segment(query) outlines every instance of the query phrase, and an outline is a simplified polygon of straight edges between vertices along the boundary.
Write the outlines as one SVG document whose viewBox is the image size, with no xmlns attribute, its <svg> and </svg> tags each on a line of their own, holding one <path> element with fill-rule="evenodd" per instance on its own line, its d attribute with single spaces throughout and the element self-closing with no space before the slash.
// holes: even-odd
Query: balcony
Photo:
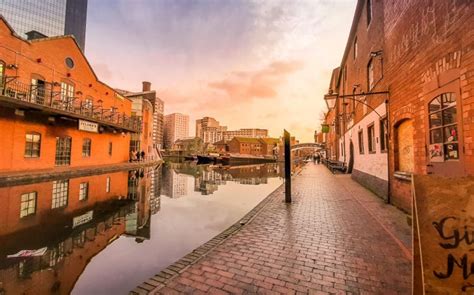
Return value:
<svg viewBox="0 0 474 295">
<path fill-rule="evenodd" d="M 0 104 L 11 107 L 21 109 L 37 110 L 52 116 L 59 116 L 77 119 L 86 120 L 97 123 L 100 125 L 109 127 L 116 131 L 127 132 L 141 132 L 141 119 L 137 117 L 129 117 L 122 113 L 117 112 L 117 109 L 113 107 L 108 109 L 102 107 L 101 101 L 94 104 L 90 101 L 76 97 L 72 97 L 65 95 L 59 91 L 54 91 L 54 85 L 49 83 L 45 85 L 34 85 L 26 84 L 16 81 L 16 77 L 5 77 L 4 82 L 0 81 Z"/>
</svg>

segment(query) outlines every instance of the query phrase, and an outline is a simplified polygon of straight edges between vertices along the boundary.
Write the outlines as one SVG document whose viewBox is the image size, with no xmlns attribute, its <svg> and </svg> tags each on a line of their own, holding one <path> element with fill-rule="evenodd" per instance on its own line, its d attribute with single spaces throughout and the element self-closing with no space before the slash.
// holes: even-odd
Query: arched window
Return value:
<svg viewBox="0 0 474 295">
<path fill-rule="evenodd" d="M 459 159 L 459 153 L 457 117 L 456 97 L 454 93 L 443 93 L 432 100 L 428 105 L 429 113 L 429 135 L 430 149 L 429 147 L 430 159 L 433 162 L 440 162 Z"/>
</svg>

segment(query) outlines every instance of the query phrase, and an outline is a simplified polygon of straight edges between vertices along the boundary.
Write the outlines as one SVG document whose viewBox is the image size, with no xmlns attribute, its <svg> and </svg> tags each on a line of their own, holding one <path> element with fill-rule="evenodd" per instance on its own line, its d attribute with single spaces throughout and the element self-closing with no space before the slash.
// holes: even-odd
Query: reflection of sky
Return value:
<svg viewBox="0 0 474 295">
<path fill-rule="evenodd" d="M 151 218 L 151 240 L 146 240 L 140 244 L 135 243 L 134 238 L 121 237 L 92 259 L 86 269 L 77 282 L 73 294 L 124 294 L 142 282 L 221 232 L 237 221 L 280 185 L 282 181 L 278 178 L 268 178 L 268 184 L 255 186 L 243 185 L 233 182 L 229 182 L 225 185 L 219 186 L 219 190 L 209 196 L 202 196 L 200 192 L 194 192 L 194 177 L 186 175 L 187 196 L 176 199 L 161 197 L 161 210 Z"/>
</svg>

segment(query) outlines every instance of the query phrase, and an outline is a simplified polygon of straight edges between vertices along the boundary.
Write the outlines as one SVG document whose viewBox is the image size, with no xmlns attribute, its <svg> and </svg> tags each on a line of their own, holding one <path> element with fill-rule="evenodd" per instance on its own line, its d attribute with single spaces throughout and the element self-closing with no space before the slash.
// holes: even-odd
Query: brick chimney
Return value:
<svg viewBox="0 0 474 295">
<path fill-rule="evenodd" d="M 152 90 L 151 89 L 151 82 L 144 81 L 142 82 L 143 86 L 143 90 L 142 90 L 143 92 L 148 91 Z"/>
</svg>

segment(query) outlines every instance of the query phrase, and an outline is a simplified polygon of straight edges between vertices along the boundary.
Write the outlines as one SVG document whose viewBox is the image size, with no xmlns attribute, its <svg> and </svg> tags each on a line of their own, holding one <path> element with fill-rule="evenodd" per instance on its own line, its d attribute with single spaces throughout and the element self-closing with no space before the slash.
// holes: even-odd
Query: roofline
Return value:
<svg viewBox="0 0 474 295">
<path fill-rule="evenodd" d="M 346 61 L 355 36 L 362 11 L 362 7 L 363 8 L 366 1 L 364 0 L 358 0 L 355 11 L 350 31 L 343 56 L 340 66 L 341 70 L 340 70 L 338 75 L 337 84 L 335 85 L 339 86 L 340 81 L 342 74 L 344 70 L 344 65 Z"/>
<path fill-rule="evenodd" d="M 64 35 L 49 37 L 30 40 L 28 40 L 18 35 L 16 32 L 2 14 L 0 14 L 0 20 L 3 21 L 10 30 L 11 34 L 15 37 L 28 44 L 38 43 L 44 41 L 49 41 L 61 39 L 72 39 L 74 43 L 79 50 L 84 59 L 95 78 L 97 82 L 109 88 L 113 91 L 118 93 L 116 90 L 104 82 L 103 82 L 99 79 L 89 61 L 81 48 L 78 44 L 74 36 L 72 35 Z M 131 101 L 128 97 L 127 99 Z"/>
</svg>

